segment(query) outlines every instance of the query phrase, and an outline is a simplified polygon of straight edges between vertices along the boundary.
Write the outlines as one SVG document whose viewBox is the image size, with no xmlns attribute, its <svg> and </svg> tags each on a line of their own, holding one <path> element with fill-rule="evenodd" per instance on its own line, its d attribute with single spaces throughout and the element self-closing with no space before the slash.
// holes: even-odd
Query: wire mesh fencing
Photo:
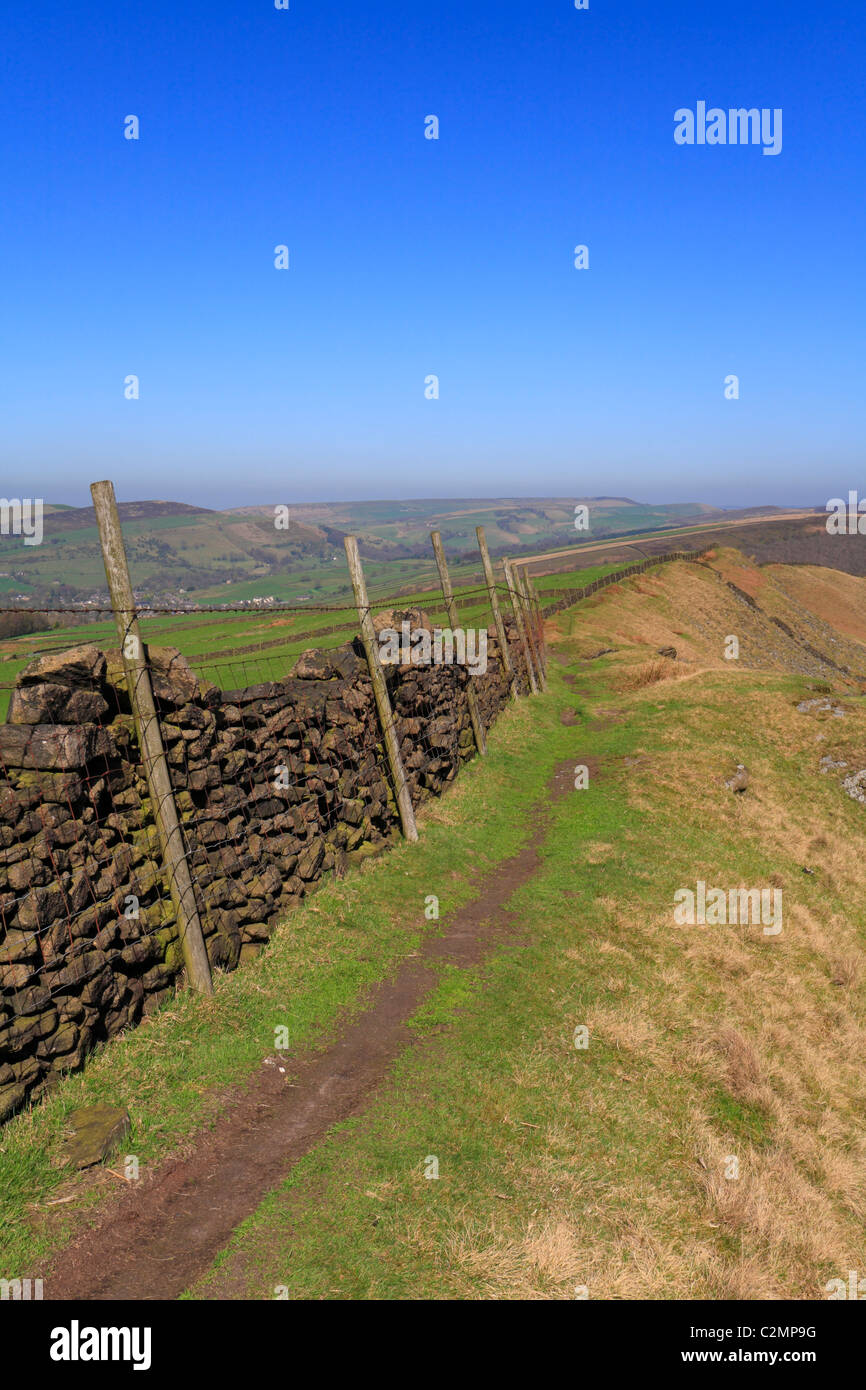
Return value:
<svg viewBox="0 0 866 1390">
<path fill-rule="evenodd" d="M 0 1121 L 67 1071 L 78 1069 L 95 1043 L 134 1025 L 175 991 L 188 957 L 193 918 L 201 934 L 206 970 L 232 969 L 261 950 L 276 920 L 322 880 L 383 849 L 399 831 L 398 795 L 407 790 L 413 806 L 444 791 L 477 748 L 468 692 L 473 689 L 480 727 L 486 734 L 511 696 L 511 680 L 498 645 L 489 589 L 464 587 L 456 594 L 462 631 L 449 629 L 443 598 L 435 593 L 370 600 L 400 758 L 390 761 L 359 632 L 359 612 L 345 606 L 310 607 L 137 609 L 118 632 L 111 614 L 61 612 L 66 628 L 17 637 L 0 651 L 0 693 L 6 718 L 0 726 Z M 544 653 L 543 617 L 664 560 L 696 557 L 670 551 L 546 601 L 521 605 L 530 643 L 522 643 L 512 606 L 521 600 L 503 584 L 495 587 L 505 624 L 509 662 L 519 694 L 530 689 L 526 652 Z"/>
<path fill-rule="evenodd" d="M 0 669 L 7 722 L 0 724 L 0 1119 L 65 1072 L 79 1068 L 95 1043 L 133 1026 L 175 990 L 184 962 L 184 930 L 175 863 L 142 744 L 145 733 L 126 638 L 120 646 L 110 615 L 100 622 L 90 610 L 80 625 L 16 638 Z M 211 968 L 230 969 L 262 948 L 276 919 L 323 879 L 382 849 L 397 832 L 396 794 L 358 632 L 358 612 L 330 608 L 260 612 L 189 607 L 181 610 L 139 609 L 133 618 L 145 637 L 141 654 L 169 779 L 179 856 L 190 877 Z M 486 589 L 460 595 L 462 620 L 482 622 L 491 657 L 475 676 L 463 664 L 385 664 L 405 782 L 414 804 L 445 789 L 474 750 L 467 698 L 468 682 L 476 682 L 485 728 L 492 724 L 510 693 L 496 650 Z M 416 622 L 432 632 L 443 612 L 435 595 L 422 613 L 400 596 L 385 610 L 385 622 Z M 522 689 L 528 686 L 512 623 L 509 647 Z"/>
<path fill-rule="evenodd" d="M 549 617 L 593 595 L 603 589 L 645 572 L 649 569 L 662 564 L 676 561 L 699 562 L 703 552 L 678 550 L 650 556 L 644 559 L 599 577 L 586 586 L 578 587 L 568 587 L 560 590 L 548 589 L 544 594 L 545 601 L 542 605 L 542 613 L 544 617 Z"/>
</svg>

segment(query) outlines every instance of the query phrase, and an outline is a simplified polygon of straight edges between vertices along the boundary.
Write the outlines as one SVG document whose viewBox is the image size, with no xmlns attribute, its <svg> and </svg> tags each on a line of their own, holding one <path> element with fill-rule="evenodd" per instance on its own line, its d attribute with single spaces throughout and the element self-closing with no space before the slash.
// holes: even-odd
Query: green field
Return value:
<svg viewBox="0 0 866 1390">
<path fill-rule="evenodd" d="M 244 611 L 237 613 L 168 614 L 141 619 L 143 637 L 153 645 L 175 646 L 190 660 L 197 672 L 223 689 L 236 689 L 285 676 L 302 652 L 311 647 L 331 648 L 350 640 L 358 630 L 354 606 L 324 607 L 320 604 L 296 605 L 290 611 Z M 109 620 L 0 640 L 0 719 L 5 719 L 15 677 L 37 653 L 87 642 L 109 649 L 118 645 L 113 620 Z M 419 587 L 401 594 L 401 586 L 410 583 L 411 562 L 397 565 L 371 565 L 367 567 L 379 584 L 368 586 L 373 607 L 388 607 L 395 599 L 402 605 L 423 607 L 435 624 L 448 624 L 437 580 L 429 576 L 436 589 Z M 451 566 L 461 627 L 487 626 L 493 621 L 488 599 L 477 571 L 469 583 L 459 583 L 461 571 L 472 572 L 472 566 Z M 539 578 L 536 583 L 543 595 L 582 586 L 618 567 L 610 563 Z M 344 565 L 340 581 L 344 599 L 348 588 Z M 261 645 L 261 651 L 238 650 Z M 338 626 L 338 632 L 325 631 Z"/>
</svg>

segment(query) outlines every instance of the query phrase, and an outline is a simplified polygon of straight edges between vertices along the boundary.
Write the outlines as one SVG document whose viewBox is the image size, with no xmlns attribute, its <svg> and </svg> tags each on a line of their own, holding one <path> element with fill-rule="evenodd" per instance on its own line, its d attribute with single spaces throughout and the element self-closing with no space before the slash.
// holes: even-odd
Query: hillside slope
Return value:
<svg viewBox="0 0 866 1390">
<path fill-rule="evenodd" d="M 731 548 L 709 550 L 702 564 L 664 566 L 616 589 L 615 612 L 606 604 L 591 603 L 574 610 L 575 637 L 582 656 L 604 645 L 612 649 L 612 665 L 639 659 L 643 648 L 651 654 L 664 645 L 676 647 L 680 669 L 702 668 L 781 672 L 836 680 L 843 689 L 858 693 L 866 681 L 866 580 L 826 568 L 770 565 L 761 568 Z M 553 631 L 561 632 L 564 626 L 555 618 Z"/>
<path fill-rule="evenodd" d="M 286 530 L 275 528 L 273 507 L 258 515 L 238 515 L 172 502 L 136 502 L 118 504 L 135 592 L 142 598 L 176 601 L 180 594 L 287 573 L 302 567 L 325 568 L 332 566 L 335 547 L 342 552 L 342 533 L 327 525 L 307 524 L 294 517 Z M 49 604 L 106 596 L 104 565 L 93 507 L 45 510 L 43 543 L 26 547 L 19 536 L 0 535 L 0 591 L 14 594 L 19 592 Z"/>
<path fill-rule="evenodd" d="M 237 1235 L 231 1251 L 197 1287 L 198 1297 L 257 1297 L 281 1269 L 293 1297 L 827 1298 L 831 1281 L 863 1265 L 866 1198 L 863 1055 L 866 1021 L 862 842 L 866 812 L 841 786 L 845 771 L 866 768 L 866 717 L 856 678 L 837 672 L 808 646 L 855 671 L 866 671 L 866 651 L 845 632 L 865 585 L 824 571 L 817 586 L 823 617 L 806 607 L 811 576 L 782 568 L 759 572 L 735 554 L 721 553 L 707 569 L 669 566 L 569 611 L 558 629 L 554 687 L 567 733 L 547 733 L 546 757 L 590 766 L 590 787 L 555 803 L 539 871 L 511 900 L 522 925 L 487 965 L 442 982 L 440 1002 L 419 1015 L 430 1046 L 403 1059 L 387 1092 L 351 1132 L 316 1150 Z M 698 884 L 781 892 L 781 931 L 766 934 L 761 924 L 682 927 L 673 920 L 675 893 Z M 749 769 L 744 793 L 725 786 L 738 763 Z M 756 589 L 766 617 L 726 585 Z M 742 656 L 726 661 L 722 640 L 739 632 Z M 425 1182 L 425 1155 L 438 1155 L 439 1181 Z M 678 660 L 658 659 L 656 646 L 677 644 Z M 576 1050 L 572 1034 L 588 1029 L 587 1049 Z"/>
</svg>

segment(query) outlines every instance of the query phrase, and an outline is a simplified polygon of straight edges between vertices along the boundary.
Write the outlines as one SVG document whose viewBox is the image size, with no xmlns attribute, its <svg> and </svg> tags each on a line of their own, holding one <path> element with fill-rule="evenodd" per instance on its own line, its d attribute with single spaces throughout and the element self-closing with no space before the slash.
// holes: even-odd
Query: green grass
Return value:
<svg viewBox="0 0 866 1390">
<path fill-rule="evenodd" d="M 287 1181 L 264 1201 L 188 1297 L 272 1297 L 276 1285 L 288 1285 L 290 1299 L 443 1299 L 574 1296 L 574 1287 L 588 1283 L 592 1297 L 723 1297 L 746 1255 L 763 1264 L 767 1285 L 797 1297 L 816 1297 L 828 1270 L 814 1264 L 794 1228 L 781 1249 L 751 1230 L 735 1236 L 724 1220 L 708 1219 L 688 1141 L 697 1117 L 715 1137 L 720 1152 L 776 1154 L 778 1141 L 770 1113 L 677 1059 L 696 1026 L 709 1031 L 729 1023 L 731 1004 L 707 963 L 685 964 L 683 936 L 671 929 L 661 938 L 644 927 L 700 871 L 723 881 L 761 882 L 782 868 L 795 880 L 799 865 L 726 826 L 672 812 L 670 791 L 654 788 L 655 806 L 636 805 L 625 755 L 664 756 L 667 732 L 689 705 L 693 745 L 735 739 L 751 759 L 772 750 L 758 723 L 744 730 L 741 710 L 717 699 L 723 678 L 713 676 L 691 702 L 672 687 L 631 708 L 629 722 L 593 731 L 590 746 L 605 770 L 586 793 L 564 799 L 553 811 L 542 871 L 511 900 L 526 924 L 514 946 L 501 946 L 483 966 L 462 970 L 450 965 L 412 1022 L 423 1045 L 406 1051 L 364 1115 L 335 1131 L 296 1165 Z M 817 1009 L 832 1008 L 830 983 L 810 977 L 814 958 L 793 937 L 780 952 L 768 953 L 759 938 L 746 943 L 752 970 L 770 995 L 783 993 L 781 962 L 801 961 Z M 651 1025 L 646 1045 L 627 1046 L 597 1021 L 587 1052 L 576 1051 L 571 1040 L 576 1023 L 628 1015 L 633 1009 Z M 586 751 L 590 735 L 585 725 L 548 728 L 544 762 Z M 583 681 L 578 698 L 609 699 L 604 670 Z M 825 887 L 813 904 L 826 915 L 848 906 Z M 536 750 L 513 763 L 515 780 L 532 774 Z M 769 679 L 769 693 L 798 694 L 801 682 Z M 675 974 L 688 999 L 677 1007 L 665 999 Z M 554 701 L 574 704 L 574 694 L 553 674 Z M 859 1239 L 859 1221 L 849 1207 L 844 1213 L 852 1249 Z M 599 841 L 612 847 L 610 856 L 595 864 L 591 850 Z M 430 1155 L 439 1158 L 439 1180 L 423 1177 Z M 665 1251 L 644 1271 L 643 1246 Z M 570 1248 L 559 1251 L 555 1233 L 566 1224 Z M 777 772 L 794 786 L 799 772 L 779 763 Z M 862 941 L 865 916 L 855 909 Z M 736 1025 L 748 1032 L 749 1011 Z"/>
<path fill-rule="evenodd" d="M 336 1019 L 357 1006 L 361 992 L 388 972 L 440 926 L 424 918 L 424 900 L 433 885 L 446 912 L 471 898 L 475 881 L 516 850 L 526 834 L 526 818 L 550 768 L 544 744 L 556 719 L 554 709 L 536 710 L 525 702 L 506 711 L 491 737 L 491 751 L 482 768 L 477 761 L 464 766 L 456 786 L 443 801 L 422 805 L 423 844 L 412 848 L 400 842 L 389 855 L 342 882 L 330 881 L 280 927 L 258 962 L 230 975 L 218 975 L 212 1001 L 183 992 L 148 1023 L 95 1053 L 82 1073 L 64 1080 L 52 1095 L 0 1129 L 0 1272 L 36 1267 L 63 1237 L 77 1213 L 99 1201 L 99 1194 L 83 1194 L 78 1202 L 60 1208 L 50 1230 L 32 1217 L 35 1208 L 45 1217 L 45 1204 L 68 1175 L 54 1167 L 67 1113 L 75 1106 L 103 1101 L 128 1106 L 135 1127 L 126 1147 L 145 1167 L 158 1161 L 220 1108 L 215 1094 L 250 1074 L 274 1046 L 274 1028 L 288 1025 L 292 1049 L 327 1040 Z M 472 828 L 455 843 L 450 822 L 458 805 Z M 534 749 L 535 764 L 516 782 L 512 773 L 517 747 L 528 761 Z"/>
<path fill-rule="evenodd" d="M 447 962 L 438 962 L 437 966 L 440 976 L 439 984 L 409 1021 L 409 1026 L 420 1036 L 433 1033 L 454 1020 L 460 1012 L 472 1006 L 476 999 L 478 991 L 477 979 L 469 970 L 459 968 Z"/>
<path fill-rule="evenodd" d="M 357 611 L 349 605 L 323 611 L 312 603 L 291 613 L 249 612 L 230 614 L 170 614 L 142 618 L 141 627 L 145 639 L 155 644 L 176 646 L 191 660 L 200 674 L 226 690 L 283 678 L 304 650 L 312 646 L 332 648 L 349 641 L 357 630 Z M 113 620 L 109 620 L 0 640 L 0 721 L 6 717 L 13 682 L 32 657 L 45 649 L 92 642 L 104 648 L 117 645 Z M 455 597 L 462 627 L 489 626 L 493 620 L 486 594 L 478 592 L 477 578 L 467 585 L 459 583 L 459 567 L 455 567 Z M 544 591 L 580 587 L 618 567 L 610 564 L 538 579 L 538 588 Z M 401 605 L 422 607 L 435 623 L 448 624 L 437 579 L 431 589 L 418 588 L 397 600 Z M 266 580 L 245 586 L 249 594 L 277 592 Z M 397 574 L 388 568 L 391 596 L 406 579 L 406 573 Z M 264 642 L 268 646 L 261 652 L 243 652 L 238 649 Z M 371 603 L 385 607 L 385 600 L 378 601 L 371 586 Z M 224 595 L 217 589 L 211 601 L 223 601 Z M 298 579 L 292 581 L 295 592 L 300 592 Z M 334 634 L 323 630 L 340 625 Z M 242 596 L 232 590 L 232 602 Z M 275 620 L 288 625 L 276 628 Z"/>
<path fill-rule="evenodd" d="M 722 1088 L 717 1088 L 710 1100 L 709 1111 L 721 1130 L 730 1135 L 732 1139 L 741 1144 L 766 1145 L 772 1141 L 773 1133 L 772 1121 L 765 1110 L 759 1106 L 746 1104 L 732 1096 Z"/>
<path fill-rule="evenodd" d="M 542 874 L 517 894 L 515 904 L 527 923 L 518 948 L 502 947 L 485 967 L 446 969 L 439 986 L 412 1020 L 422 1038 L 450 1029 L 439 1045 L 405 1053 L 397 1064 L 391 1082 L 349 1134 L 335 1134 L 295 1166 L 288 1182 L 240 1229 L 231 1248 L 242 1255 L 246 1297 L 268 1297 L 274 1285 L 288 1282 L 291 1298 L 461 1298 L 486 1295 L 487 1276 L 467 1277 L 451 1260 L 448 1243 L 465 1227 L 460 1212 L 472 1212 L 468 1240 L 503 1220 L 525 1221 L 548 1205 L 550 1171 L 588 1166 L 602 1184 L 606 1165 L 625 1147 L 637 1181 L 652 1175 L 660 1148 L 666 1156 L 666 1112 L 686 1099 L 673 1091 L 665 1098 L 645 1063 L 608 1123 L 594 1134 L 580 1121 L 586 1089 L 616 1087 L 620 1061 L 613 1049 L 594 1042 L 591 1062 L 573 1048 L 572 1032 L 594 1002 L 608 997 L 594 943 L 605 919 L 597 897 L 615 892 L 633 866 L 623 857 L 612 874 L 608 866 L 574 868 L 586 840 L 621 838 L 637 821 L 627 808 L 622 781 L 600 784 L 576 804 L 577 792 L 555 811 Z M 568 756 L 585 732 L 560 726 L 548 730 L 547 765 Z M 605 758 L 618 758 L 635 746 L 637 729 L 615 728 L 602 741 Z M 557 1125 L 573 1129 L 573 1152 L 548 1153 L 544 1132 Z M 236 1262 L 223 1258 L 199 1290 L 202 1296 L 220 1296 L 221 1274 L 236 1274 Z M 535 1068 L 537 1083 L 528 1094 L 514 1086 L 514 1072 L 528 1066 Z M 428 1153 L 439 1158 L 440 1180 L 424 1180 L 421 1169 Z M 630 991 L 641 989 L 650 974 L 646 960 L 627 979 Z M 585 944 L 585 960 L 565 960 L 562 946 Z M 559 703 L 574 698 L 555 678 Z M 529 771 L 522 758 L 513 769 L 517 779 Z"/>
<path fill-rule="evenodd" d="M 550 773 L 562 761 L 598 760 L 587 791 L 568 794 L 549 808 L 541 868 L 512 898 L 518 933 L 475 968 L 442 965 L 437 986 L 410 1020 L 415 1037 L 363 1114 L 334 1128 L 245 1223 L 188 1297 L 272 1297 L 276 1285 L 288 1285 L 291 1298 L 569 1298 L 584 1284 L 594 1297 L 716 1298 L 745 1296 L 815 1297 L 827 1276 L 849 1267 L 862 1240 L 862 1181 L 856 1159 L 862 1128 L 859 1029 L 866 1013 L 862 982 L 843 1001 L 820 944 L 795 917 L 778 943 L 741 929 L 691 935 L 671 925 L 674 892 L 696 881 L 760 884 L 779 874 L 804 919 L 832 924 L 833 949 L 862 948 L 866 916 L 843 877 L 807 876 L 787 834 L 827 827 L 835 843 L 860 844 L 863 812 L 826 779 L 813 778 L 803 801 L 803 756 L 779 722 L 809 686 L 802 678 L 723 670 L 624 697 L 617 688 L 619 658 L 577 667 L 574 687 L 551 663 L 551 693 L 508 709 L 490 735 L 490 757 L 469 764 L 448 796 L 424 807 L 421 841 L 322 891 L 282 926 L 258 963 L 219 980 L 213 1001 L 182 995 L 144 1027 L 101 1051 L 82 1074 L 0 1132 L 2 1273 L 33 1274 L 99 1194 L 82 1195 L 46 1224 L 45 1205 L 64 1178 L 52 1164 L 69 1108 L 96 1099 L 129 1105 L 136 1126 L 128 1150 L 155 1164 L 219 1110 L 221 1090 L 250 1074 L 273 1045 L 273 1027 L 288 1023 L 292 1052 L 325 1043 L 370 983 L 382 978 L 471 898 L 536 828 Z M 744 1190 L 762 1192 L 785 1229 L 730 1213 L 701 1186 L 719 1156 L 741 1154 Z M 748 804 L 714 790 L 718 768 L 735 754 L 755 770 L 755 785 L 772 791 L 766 819 L 748 822 Z M 760 1053 L 761 1093 L 739 1089 L 712 1049 L 720 1030 L 732 1028 Z M 835 1187 L 816 1157 L 827 1126 L 835 1159 L 852 1154 L 851 1188 Z M 426 923 L 422 906 L 430 892 L 440 897 L 440 923 Z M 626 718 L 597 724 L 592 710 L 624 705 Z M 563 628 L 580 633 L 582 609 L 563 615 Z M 573 1047 L 578 1024 L 591 1029 L 588 1050 Z M 816 1254 L 812 1226 L 833 1232 Z M 439 1179 L 423 1176 L 428 1156 L 439 1159 Z M 777 827 L 768 812 L 779 802 L 788 819 Z M 565 707 L 579 711 L 573 728 L 559 722 Z"/>
</svg>

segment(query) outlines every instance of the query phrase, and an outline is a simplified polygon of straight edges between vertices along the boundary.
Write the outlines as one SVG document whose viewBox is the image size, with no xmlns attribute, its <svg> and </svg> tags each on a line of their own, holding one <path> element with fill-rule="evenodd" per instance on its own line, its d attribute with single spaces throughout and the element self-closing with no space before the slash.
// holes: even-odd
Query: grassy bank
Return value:
<svg viewBox="0 0 866 1390">
<path fill-rule="evenodd" d="M 706 670 L 625 693 L 628 653 L 618 652 L 617 665 L 575 665 L 576 687 L 554 675 L 552 703 L 585 711 L 575 727 L 547 726 L 544 761 L 597 759 L 589 786 L 552 806 L 541 872 L 514 897 L 524 928 L 479 969 L 445 968 L 438 991 L 415 1018 L 420 1045 L 406 1051 L 372 1107 L 311 1152 L 243 1227 L 190 1297 L 269 1298 L 283 1285 L 291 1298 L 822 1298 L 826 1281 L 863 1264 L 863 1168 L 864 920 L 859 859 L 863 811 L 814 768 L 816 726 L 793 707 L 809 688 L 795 677 Z M 713 885 L 778 885 L 784 897 L 784 931 L 768 937 L 759 926 L 675 927 L 674 892 L 700 878 Z M 752 780 L 745 798 L 725 790 L 722 777 L 732 759 L 749 764 Z M 512 764 L 515 783 L 538 768 L 535 748 Z M 578 1051 L 573 1036 L 580 1025 L 589 1029 L 589 1046 Z M 425 1177 L 430 1157 L 438 1158 L 438 1180 Z M 855 704 L 847 717 L 860 729 L 864 712 Z M 457 844 L 471 827 L 454 822 Z"/>
</svg>

